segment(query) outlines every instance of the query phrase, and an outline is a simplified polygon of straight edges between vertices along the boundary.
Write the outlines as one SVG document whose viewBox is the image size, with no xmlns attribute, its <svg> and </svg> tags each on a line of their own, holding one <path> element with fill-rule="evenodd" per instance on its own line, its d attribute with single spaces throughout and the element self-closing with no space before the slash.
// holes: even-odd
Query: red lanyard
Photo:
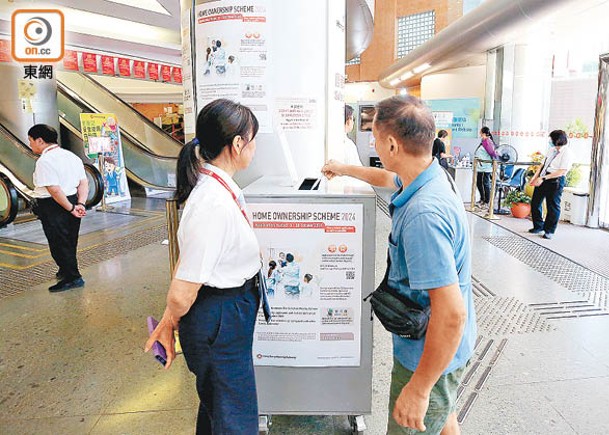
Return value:
<svg viewBox="0 0 609 435">
<path fill-rule="evenodd" d="M 252 225 L 245 211 L 239 202 L 237 197 L 228 184 L 218 175 L 214 172 L 206 168 L 200 168 L 200 172 L 213 178 L 221 184 L 231 195 L 243 215 L 250 226 Z"/>
<path fill-rule="evenodd" d="M 60 146 L 56 144 L 46 148 L 41 154 L 42 155 L 43 155 L 47 152 L 50 151 L 59 147 Z"/>
</svg>

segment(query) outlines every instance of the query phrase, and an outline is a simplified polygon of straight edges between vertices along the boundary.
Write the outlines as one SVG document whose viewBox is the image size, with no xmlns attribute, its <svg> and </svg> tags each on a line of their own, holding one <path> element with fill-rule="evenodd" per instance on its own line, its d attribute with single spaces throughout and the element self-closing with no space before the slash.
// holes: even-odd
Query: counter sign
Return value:
<svg viewBox="0 0 609 435">
<path fill-rule="evenodd" d="M 64 57 L 64 16 L 60 10 L 52 9 L 21 9 L 15 11 L 12 16 L 11 25 L 12 56 L 17 62 L 58 62 Z"/>
</svg>

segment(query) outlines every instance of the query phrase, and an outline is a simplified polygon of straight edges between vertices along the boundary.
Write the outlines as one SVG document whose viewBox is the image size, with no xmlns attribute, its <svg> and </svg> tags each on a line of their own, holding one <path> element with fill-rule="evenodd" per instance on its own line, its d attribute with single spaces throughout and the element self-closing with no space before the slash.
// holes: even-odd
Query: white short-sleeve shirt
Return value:
<svg viewBox="0 0 609 435">
<path fill-rule="evenodd" d="M 336 147 L 330 150 L 328 158 L 339 162 L 345 164 L 358 166 L 362 166 L 359 156 L 356 144 L 345 134 L 344 140 L 341 144 L 336 144 Z"/>
<path fill-rule="evenodd" d="M 52 197 L 46 188 L 49 186 L 60 186 L 64 194 L 68 196 L 76 194 L 80 181 L 86 178 L 84 167 L 82 160 L 72 152 L 59 147 L 52 146 L 45 149 L 36 163 L 33 178 L 35 188 L 34 191 L 34 197 L 42 199 Z"/>
<path fill-rule="evenodd" d="M 217 288 L 229 288 L 242 286 L 246 280 L 253 277 L 261 268 L 261 262 L 259 245 L 253 230 L 230 193 L 220 182 L 208 175 L 200 174 L 197 184 L 189 196 L 182 215 L 178 231 L 178 239 L 180 250 L 180 261 L 176 274 L 177 278 L 185 281 L 203 284 Z M 212 171 L 222 178 L 238 198 L 242 196 L 241 190 L 228 174 L 219 168 L 209 164 L 203 166 Z"/>
<path fill-rule="evenodd" d="M 559 148 L 553 147 L 549 151 L 554 153 L 559 152 L 551 161 L 546 173 L 551 173 L 555 171 L 563 169 L 569 171 L 573 163 L 573 157 L 570 148 L 566 145 Z M 548 152 L 548 158 L 551 158 L 551 154 Z"/>
</svg>

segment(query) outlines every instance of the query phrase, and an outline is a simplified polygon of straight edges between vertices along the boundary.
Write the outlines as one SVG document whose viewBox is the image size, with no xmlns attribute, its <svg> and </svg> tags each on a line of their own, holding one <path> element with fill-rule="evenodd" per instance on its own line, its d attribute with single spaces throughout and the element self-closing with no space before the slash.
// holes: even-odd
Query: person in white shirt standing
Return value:
<svg viewBox="0 0 609 435">
<path fill-rule="evenodd" d="M 359 156 L 356 144 L 350 139 L 348 135 L 354 128 L 354 108 L 346 103 L 345 108 L 345 133 L 344 142 L 337 147 L 336 152 L 331 155 L 330 158 L 340 163 L 358 166 L 362 166 Z"/>
<path fill-rule="evenodd" d="M 253 159 L 256 148 L 255 138 L 259 124 L 251 110 L 243 105 L 222 98 L 207 104 L 198 115 L 196 126 L 196 138 L 183 147 L 178 160 L 177 201 L 185 204 L 178 232 L 180 255 L 167 297 L 167 304 L 164 315 L 145 346 L 147 352 L 157 340 L 167 351 L 167 369 L 175 357 L 173 331 L 179 327 L 180 341 L 188 367 L 196 377 L 196 386 L 200 401 L 196 433 L 219 435 L 258 435 L 258 408 L 252 355 L 253 333 L 260 301 L 265 306 L 265 297 L 259 288 L 256 278 L 262 266 L 259 245 L 251 225 L 242 192 L 232 178 L 236 172 L 247 168 Z"/>
<path fill-rule="evenodd" d="M 73 153 L 60 147 L 57 143 L 58 139 L 57 131 L 53 127 L 43 124 L 37 124 L 30 128 L 28 135 L 29 144 L 34 153 L 41 157 L 37 160 L 33 177 L 35 187 L 34 192 L 33 211 L 41 220 L 44 232 L 47 238 L 51 254 L 59 269 L 56 275 L 59 281 L 48 289 L 52 292 L 59 292 L 85 285 L 78 268 L 77 255 L 78 235 L 82 218 L 86 215 L 85 202 L 88 195 L 88 183 L 82 161 Z"/>
<path fill-rule="evenodd" d="M 565 185 L 566 175 L 572 166 L 573 160 L 570 150 L 567 146 L 568 141 L 566 133 L 562 130 L 555 130 L 550 133 L 549 150 L 544 161 L 530 181 L 530 185 L 535 187 L 531 204 L 532 217 L 534 226 L 528 232 L 534 234 L 544 232 L 543 238 L 551 240 L 556 230 L 560 215 L 561 196 Z M 547 211 L 545 222 L 542 216 L 542 203 L 545 199 Z"/>
</svg>

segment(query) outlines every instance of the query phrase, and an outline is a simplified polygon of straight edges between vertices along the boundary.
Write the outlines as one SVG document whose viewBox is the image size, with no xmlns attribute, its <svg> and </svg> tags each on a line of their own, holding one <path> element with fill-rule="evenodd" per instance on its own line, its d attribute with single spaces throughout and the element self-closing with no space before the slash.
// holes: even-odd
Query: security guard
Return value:
<svg viewBox="0 0 609 435">
<path fill-rule="evenodd" d="M 85 285 L 78 268 L 77 254 L 78 235 L 82 217 L 86 216 L 85 203 L 88 193 L 88 183 L 82 161 L 73 153 L 60 147 L 57 143 L 58 133 L 53 127 L 43 124 L 36 124 L 27 132 L 31 149 L 40 156 L 36 163 L 34 174 L 34 202 L 33 211 L 41 220 L 44 232 L 47 238 L 51 254 L 59 269 L 56 275 L 59 281 L 48 289 L 52 292 L 59 292 Z"/>
</svg>

